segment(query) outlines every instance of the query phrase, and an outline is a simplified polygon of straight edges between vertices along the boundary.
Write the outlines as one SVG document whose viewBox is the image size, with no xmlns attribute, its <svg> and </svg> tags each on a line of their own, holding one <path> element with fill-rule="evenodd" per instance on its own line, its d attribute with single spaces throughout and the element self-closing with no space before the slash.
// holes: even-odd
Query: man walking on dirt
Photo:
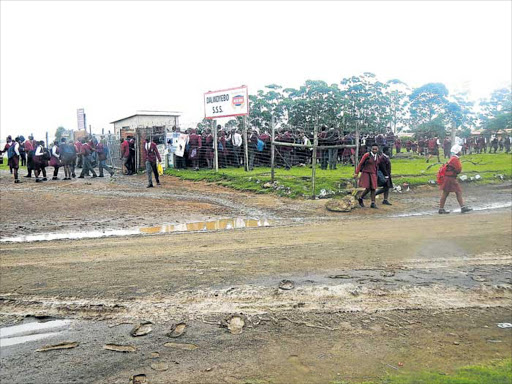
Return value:
<svg viewBox="0 0 512 384">
<path fill-rule="evenodd" d="M 143 153 L 146 166 L 146 170 L 148 181 L 147 188 L 153 188 L 152 176 L 152 172 L 153 172 L 158 186 L 160 184 L 157 166 L 157 158 L 161 163 L 161 158 L 156 144 L 153 140 L 151 143 L 149 138 L 146 138 L 146 141 L 144 145 L 144 149 Z"/>
<path fill-rule="evenodd" d="M 126 175 L 130 175 L 132 174 L 129 161 L 130 159 L 130 155 L 129 142 L 123 138 L 121 138 L 120 141 L 121 144 L 120 149 L 120 156 L 123 165 L 126 170 Z"/>
</svg>

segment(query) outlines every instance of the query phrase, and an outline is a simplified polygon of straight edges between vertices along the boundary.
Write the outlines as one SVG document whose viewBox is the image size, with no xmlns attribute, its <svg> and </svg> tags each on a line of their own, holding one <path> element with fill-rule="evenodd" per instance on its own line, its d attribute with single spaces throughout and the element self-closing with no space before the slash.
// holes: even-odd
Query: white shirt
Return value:
<svg viewBox="0 0 512 384">
<path fill-rule="evenodd" d="M 57 158 L 60 158 L 60 154 L 57 154 L 57 148 L 59 148 L 55 145 L 54 145 L 51 150 L 51 155 Z"/>
<path fill-rule="evenodd" d="M 232 142 L 233 146 L 240 147 L 242 144 L 242 137 L 239 133 L 235 132 L 232 136 Z"/>
<path fill-rule="evenodd" d="M 35 155 L 36 156 L 41 156 L 43 153 L 43 147 L 40 145 L 39 145 L 36 150 Z"/>
</svg>

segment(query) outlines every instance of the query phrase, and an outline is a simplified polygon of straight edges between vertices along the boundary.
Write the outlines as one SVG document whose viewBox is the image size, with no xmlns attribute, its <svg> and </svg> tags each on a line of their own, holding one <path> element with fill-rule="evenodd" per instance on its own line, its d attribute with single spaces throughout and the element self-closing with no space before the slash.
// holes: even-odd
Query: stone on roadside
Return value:
<svg viewBox="0 0 512 384">
<path fill-rule="evenodd" d="M 340 199 L 335 199 L 329 200 L 326 204 L 326 209 L 333 212 L 349 212 L 356 207 L 356 199 L 352 196 L 345 196 L 344 198 Z"/>
</svg>

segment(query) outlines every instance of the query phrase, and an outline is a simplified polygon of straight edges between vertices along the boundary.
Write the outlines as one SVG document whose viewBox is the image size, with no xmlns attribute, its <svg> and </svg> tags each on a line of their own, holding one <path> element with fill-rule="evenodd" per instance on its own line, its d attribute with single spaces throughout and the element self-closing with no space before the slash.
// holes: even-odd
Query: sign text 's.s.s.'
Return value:
<svg viewBox="0 0 512 384">
<path fill-rule="evenodd" d="M 246 86 L 241 87 L 211 92 L 204 93 L 204 98 L 205 118 L 209 119 L 235 116 L 248 115 L 249 111 L 248 106 L 248 90 Z"/>
</svg>

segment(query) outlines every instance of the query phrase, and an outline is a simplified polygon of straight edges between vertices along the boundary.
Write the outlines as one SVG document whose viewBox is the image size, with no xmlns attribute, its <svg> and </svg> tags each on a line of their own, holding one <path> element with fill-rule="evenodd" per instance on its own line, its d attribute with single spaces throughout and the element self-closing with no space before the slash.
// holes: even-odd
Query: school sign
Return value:
<svg viewBox="0 0 512 384">
<path fill-rule="evenodd" d="M 242 87 L 204 93 L 204 99 L 205 119 L 211 119 L 225 117 L 240 116 L 249 114 L 249 109 L 248 90 L 247 86 L 242 86 Z"/>
</svg>

